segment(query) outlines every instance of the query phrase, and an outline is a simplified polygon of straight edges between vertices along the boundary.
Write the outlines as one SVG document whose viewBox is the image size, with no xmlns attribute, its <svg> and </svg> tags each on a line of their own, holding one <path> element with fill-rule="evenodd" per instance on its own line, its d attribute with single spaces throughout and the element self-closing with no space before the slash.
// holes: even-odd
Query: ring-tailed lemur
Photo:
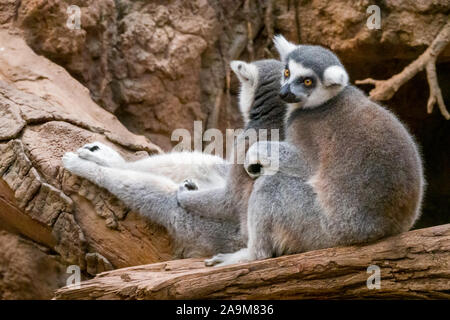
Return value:
<svg viewBox="0 0 450 320">
<path fill-rule="evenodd" d="M 334 246 L 368 242 L 409 230 L 419 216 L 424 186 L 422 162 L 416 145 L 411 136 L 399 120 L 389 111 L 368 99 L 364 93 L 349 84 L 347 72 L 335 54 L 321 46 L 295 45 L 278 36 L 275 40 L 275 44 L 285 65 L 280 96 L 288 103 L 286 141 L 278 145 L 280 150 L 279 171 L 274 175 L 260 176 L 256 179 L 249 202 L 248 215 L 248 246 L 234 253 L 217 255 L 206 262 L 210 265 L 218 264 L 223 265 Z M 273 143 L 258 143 L 250 148 L 248 153 L 260 153 L 268 147 L 273 147 Z M 260 165 L 261 171 L 271 171 L 270 165 Z"/>
<path fill-rule="evenodd" d="M 128 162 L 115 150 L 99 142 L 93 142 L 85 145 L 76 151 L 80 158 L 94 162 L 102 166 L 111 167 L 141 172 L 146 172 L 161 176 L 172 181 L 167 187 L 176 190 L 183 185 L 184 181 L 192 179 L 195 180 L 196 188 L 205 189 L 224 186 L 226 181 L 226 176 L 228 168 L 227 162 L 221 157 L 204 153 L 197 151 L 189 152 L 185 151 L 177 152 L 170 152 L 162 154 L 153 155 L 134 162 Z"/>
<path fill-rule="evenodd" d="M 174 240 L 175 254 L 179 257 L 193 257 L 213 255 L 219 252 L 232 252 L 245 246 L 245 242 L 241 234 L 236 211 L 241 204 L 245 206 L 246 215 L 247 199 L 243 198 L 253 183 L 241 165 L 229 165 L 221 158 L 200 153 L 176 152 L 151 157 L 135 162 L 126 162 L 117 152 L 103 144 L 96 142 L 84 146 L 75 153 L 66 153 L 63 158 L 64 165 L 67 170 L 109 190 L 131 208 L 138 211 L 149 219 L 166 227 Z M 275 60 L 264 60 L 251 63 L 236 61 L 232 62 L 231 66 L 241 82 L 240 109 L 247 123 L 246 128 L 283 128 L 284 105 L 278 95 L 283 64 Z M 201 192 L 203 188 L 206 193 L 184 190 L 197 187 L 181 183 L 186 179 L 193 179 Z M 236 183 L 238 186 L 230 187 L 230 183 Z M 238 192 L 237 188 L 242 188 L 242 192 Z"/>
</svg>

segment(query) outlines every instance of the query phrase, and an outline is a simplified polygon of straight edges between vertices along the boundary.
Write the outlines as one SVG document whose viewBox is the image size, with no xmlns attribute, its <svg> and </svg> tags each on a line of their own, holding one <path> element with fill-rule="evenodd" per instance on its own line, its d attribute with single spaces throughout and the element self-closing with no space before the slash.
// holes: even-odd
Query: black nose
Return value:
<svg viewBox="0 0 450 320">
<path fill-rule="evenodd" d="M 284 85 L 281 89 L 279 95 L 280 97 L 284 102 L 291 103 L 299 102 L 300 100 L 298 97 L 291 92 L 290 87 L 289 85 Z"/>
</svg>

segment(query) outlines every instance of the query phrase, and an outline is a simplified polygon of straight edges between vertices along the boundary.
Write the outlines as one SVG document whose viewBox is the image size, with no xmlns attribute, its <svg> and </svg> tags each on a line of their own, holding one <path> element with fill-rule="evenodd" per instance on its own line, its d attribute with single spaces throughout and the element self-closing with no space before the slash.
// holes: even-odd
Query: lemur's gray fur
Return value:
<svg viewBox="0 0 450 320">
<path fill-rule="evenodd" d="M 278 130 L 278 139 L 284 139 L 284 121 L 286 109 L 285 104 L 279 96 L 281 73 L 283 66 L 278 60 L 262 60 L 248 64 L 238 61 L 231 64 L 232 68 L 242 83 L 240 97 L 240 109 L 246 121 L 244 132 L 237 139 L 237 144 L 241 143 L 247 137 L 247 133 L 251 130 L 267 129 L 269 134 L 267 138 L 271 141 L 270 129 Z M 247 210 L 248 202 L 253 186 L 253 181 L 246 172 L 242 164 L 232 162 L 230 167 L 225 188 L 221 187 L 208 189 L 200 189 L 196 191 L 180 191 L 178 195 L 179 202 L 182 207 L 206 216 L 223 219 L 230 219 L 234 221 L 240 221 L 242 235 L 245 242 L 247 237 Z"/>
<path fill-rule="evenodd" d="M 420 156 L 415 143 L 406 129 L 392 113 L 368 99 L 366 95 L 358 89 L 348 84 L 348 75 L 338 58 L 330 50 L 317 46 L 296 46 L 279 36 L 274 41 L 285 67 L 280 94 L 288 104 L 286 136 L 286 141 L 278 144 L 280 150 L 279 171 L 274 175 L 261 175 L 255 180 L 248 207 L 248 247 L 231 254 L 220 254 L 206 261 L 210 265 L 218 264 L 223 265 L 334 246 L 367 242 L 409 230 L 419 216 L 424 186 L 423 170 Z M 250 148 L 247 155 L 260 153 L 269 147 L 273 149 L 274 143 L 260 142 Z M 261 172 L 272 171 L 270 165 L 261 165 Z M 249 161 L 247 167 L 256 162 Z"/>
<path fill-rule="evenodd" d="M 150 157 L 134 162 L 127 162 L 113 149 L 99 142 L 83 146 L 75 153 L 66 153 L 63 158 L 64 165 L 67 170 L 109 190 L 131 208 L 138 211 L 149 219 L 166 227 L 174 240 L 175 255 L 179 257 L 191 257 L 208 256 L 222 252 L 232 252 L 245 247 L 245 240 L 240 230 L 238 207 L 242 206 L 246 217 L 247 200 L 245 196 L 250 194 L 253 180 L 249 178 L 242 165 L 229 165 L 221 158 L 196 152 L 176 152 Z M 283 65 L 277 60 L 264 60 L 251 63 L 236 61 L 232 62 L 232 69 L 237 75 L 241 83 L 240 108 L 246 122 L 246 128 L 282 129 L 279 136 L 283 137 L 283 122 L 285 111 L 284 104 L 278 96 Z M 182 182 L 186 179 L 193 179 L 196 183 Z M 199 191 L 188 191 L 198 187 Z"/>
</svg>

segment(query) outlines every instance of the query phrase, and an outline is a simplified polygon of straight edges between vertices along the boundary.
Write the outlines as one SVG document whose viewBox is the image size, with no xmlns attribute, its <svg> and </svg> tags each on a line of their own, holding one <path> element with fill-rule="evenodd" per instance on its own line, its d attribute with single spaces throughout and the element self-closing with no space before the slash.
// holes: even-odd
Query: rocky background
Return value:
<svg viewBox="0 0 450 320">
<path fill-rule="evenodd" d="M 170 240 L 162 228 L 147 223 L 105 191 L 64 171 L 59 160 L 64 152 L 74 150 L 88 142 L 99 140 L 114 146 L 127 158 L 132 159 L 172 149 L 171 132 L 178 128 L 193 129 L 193 120 L 201 120 L 204 128 L 237 128 L 243 125 L 236 104 L 238 83 L 227 65 L 233 59 L 248 60 L 277 57 L 271 42 L 273 34 L 281 33 L 294 42 L 318 44 L 328 47 L 338 54 L 349 71 L 352 81 L 365 78 L 386 79 L 399 72 L 426 49 L 447 20 L 450 13 L 450 2 L 439 0 L 332 1 L 328 0 L 283 1 L 255 0 L 136 1 L 120 0 L 0 0 L 0 299 L 50 299 L 55 289 L 66 284 L 68 265 L 79 265 L 85 279 L 105 270 L 171 259 Z M 385 104 L 408 125 L 421 147 L 425 162 L 428 185 L 422 218 L 417 228 L 450 222 L 450 125 L 437 110 L 427 115 L 426 108 L 429 90 L 423 71 L 407 83 Z M 438 76 L 446 105 L 450 107 L 450 46 L 439 57 L 437 65 Z M 382 23 L 380 30 L 369 30 L 366 25 L 368 6 L 374 4 L 381 8 Z M 72 4 L 81 8 L 80 29 L 69 29 L 66 24 L 70 14 L 66 10 Z M 371 86 L 362 86 L 368 92 Z"/>
</svg>

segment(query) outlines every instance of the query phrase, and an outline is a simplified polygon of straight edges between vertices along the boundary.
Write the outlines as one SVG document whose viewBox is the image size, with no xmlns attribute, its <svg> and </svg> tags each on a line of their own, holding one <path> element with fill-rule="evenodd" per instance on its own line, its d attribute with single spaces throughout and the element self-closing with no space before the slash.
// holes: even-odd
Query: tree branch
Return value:
<svg viewBox="0 0 450 320">
<path fill-rule="evenodd" d="M 367 245 L 331 248 L 247 263 L 215 268 L 206 268 L 201 259 L 186 259 L 114 270 L 99 274 L 96 278 L 81 283 L 79 288 L 62 288 L 56 292 L 56 299 L 245 299 L 317 299 L 406 298 L 450 298 L 450 224 L 412 231 Z M 368 267 L 376 264 L 380 269 L 380 289 L 369 289 L 367 283 L 373 272 L 368 272 Z"/>
<path fill-rule="evenodd" d="M 403 71 L 393 76 L 387 80 L 375 80 L 371 78 L 355 81 L 356 84 L 371 84 L 376 87 L 370 91 L 370 96 L 373 100 L 382 101 L 391 99 L 401 86 L 412 78 L 419 72 L 425 69 L 427 74 L 428 83 L 430 88 L 430 95 L 427 106 L 428 113 L 432 112 L 434 104 L 437 103 L 442 115 L 448 120 L 450 119 L 450 115 L 444 103 L 441 90 L 438 83 L 435 64 L 437 57 L 444 49 L 450 41 L 450 18 L 433 41 L 426 51 L 410 64 L 403 69 Z"/>
</svg>

